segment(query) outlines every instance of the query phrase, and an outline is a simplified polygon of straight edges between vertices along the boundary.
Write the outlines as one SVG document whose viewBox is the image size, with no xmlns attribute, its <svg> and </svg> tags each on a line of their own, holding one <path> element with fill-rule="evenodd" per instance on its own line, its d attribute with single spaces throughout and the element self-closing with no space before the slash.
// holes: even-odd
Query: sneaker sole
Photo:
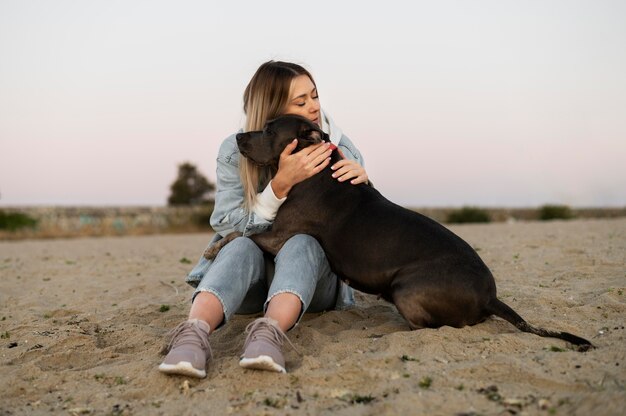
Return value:
<svg viewBox="0 0 626 416">
<path fill-rule="evenodd" d="M 160 372 L 167 374 L 183 375 L 198 378 L 206 378 L 206 371 L 194 368 L 190 362 L 182 361 L 176 364 L 166 364 L 164 363 L 160 364 L 158 368 Z"/>
<path fill-rule="evenodd" d="M 242 358 L 239 363 L 240 366 L 247 369 L 263 370 L 281 373 L 286 373 L 286 369 L 274 362 L 274 361 L 271 357 L 264 355 L 260 355 L 259 357 L 251 358 Z"/>
</svg>

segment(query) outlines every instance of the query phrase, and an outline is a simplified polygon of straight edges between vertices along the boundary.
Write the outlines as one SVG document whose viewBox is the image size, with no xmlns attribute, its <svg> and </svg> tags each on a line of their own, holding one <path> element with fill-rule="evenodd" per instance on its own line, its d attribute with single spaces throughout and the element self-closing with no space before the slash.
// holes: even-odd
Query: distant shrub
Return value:
<svg viewBox="0 0 626 416">
<path fill-rule="evenodd" d="M 461 209 L 450 212 L 447 217 L 447 223 L 487 223 L 491 221 L 490 215 L 485 210 L 475 207 L 462 207 Z"/>
<path fill-rule="evenodd" d="M 211 183 L 198 169 L 196 166 L 188 162 L 178 165 L 178 175 L 176 179 L 170 187 L 171 194 L 168 198 L 168 205 L 200 205 L 212 200 L 212 194 L 215 190 L 215 184 Z"/>
<path fill-rule="evenodd" d="M 34 228 L 37 224 L 37 220 L 25 214 L 21 213 L 7 213 L 1 210 L 0 211 L 0 230 L 16 231 L 22 228 Z"/>
<path fill-rule="evenodd" d="M 539 216 L 540 220 L 566 219 L 570 219 L 574 217 L 572 211 L 569 206 L 563 205 L 545 205 L 539 208 Z"/>
</svg>

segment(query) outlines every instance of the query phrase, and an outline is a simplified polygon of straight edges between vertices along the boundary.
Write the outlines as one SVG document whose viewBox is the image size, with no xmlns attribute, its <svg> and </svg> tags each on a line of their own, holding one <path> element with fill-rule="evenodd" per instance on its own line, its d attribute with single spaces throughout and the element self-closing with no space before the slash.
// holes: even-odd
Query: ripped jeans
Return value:
<svg viewBox="0 0 626 416">
<path fill-rule="evenodd" d="M 213 293 L 222 303 L 224 314 L 224 321 L 220 326 L 227 322 L 234 313 L 245 314 L 264 312 L 273 296 L 287 292 L 296 295 L 302 303 L 302 309 L 297 321 L 299 322 L 304 312 L 318 312 L 336 308 L 341 283 L 337 277 L 330 269 L 325 253 L 317 241 L 309 235 L 300 234 L 294 236 L 287 241 L 273 260 L 264 254 L 252 240 L 246 237 L 238 237 L 223 247 L 202 277 L 192 297 L 203 291 Z M 271 271 L 272 265 L 274 270 L 273 277 Z"/>
</svg>

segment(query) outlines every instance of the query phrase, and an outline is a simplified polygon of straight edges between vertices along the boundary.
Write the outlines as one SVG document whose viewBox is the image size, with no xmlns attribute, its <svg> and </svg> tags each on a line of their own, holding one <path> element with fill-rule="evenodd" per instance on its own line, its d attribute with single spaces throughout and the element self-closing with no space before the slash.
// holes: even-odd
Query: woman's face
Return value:
<svg viewBox="0 0 626 416">
<path fill-rule="evenodd" d="M 289 99 L 284 113 L 298 115 L 302 116 L 321 126 L 320 115 L 320 107 L 317 89 L 311 80 L 307 75 L 298 75 L 292 82 L 290 90 Z"/>
</svg>

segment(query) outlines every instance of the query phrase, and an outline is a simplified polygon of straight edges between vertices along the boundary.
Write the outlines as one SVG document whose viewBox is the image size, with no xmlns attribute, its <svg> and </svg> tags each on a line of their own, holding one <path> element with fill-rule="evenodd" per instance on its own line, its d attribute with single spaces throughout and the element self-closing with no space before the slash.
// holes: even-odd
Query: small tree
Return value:
<svg viewBox="0 0 626 416">
<path fill-rule="evenodd" d="M 195 165 L 187 162 L 178 165 L 178 175 L 176 179 L 170 187 L 171 193 L 168 199 L 168 205 L 199 205 L 210 201 L 212 192 L 215 190 L 215 185 L 207 180 L 203 174 L 199 172 Z"/>
<path fill-rule="evenodd" d="M 18 230 L 22 228 L 33 228 L 38 224 L 38 220 L 33 218 L 26 214 L 18 212 L 5 212 L 2 210 L 0 210 L 0 230 L 7 230 L 13 232 Z"/>
</svg>

